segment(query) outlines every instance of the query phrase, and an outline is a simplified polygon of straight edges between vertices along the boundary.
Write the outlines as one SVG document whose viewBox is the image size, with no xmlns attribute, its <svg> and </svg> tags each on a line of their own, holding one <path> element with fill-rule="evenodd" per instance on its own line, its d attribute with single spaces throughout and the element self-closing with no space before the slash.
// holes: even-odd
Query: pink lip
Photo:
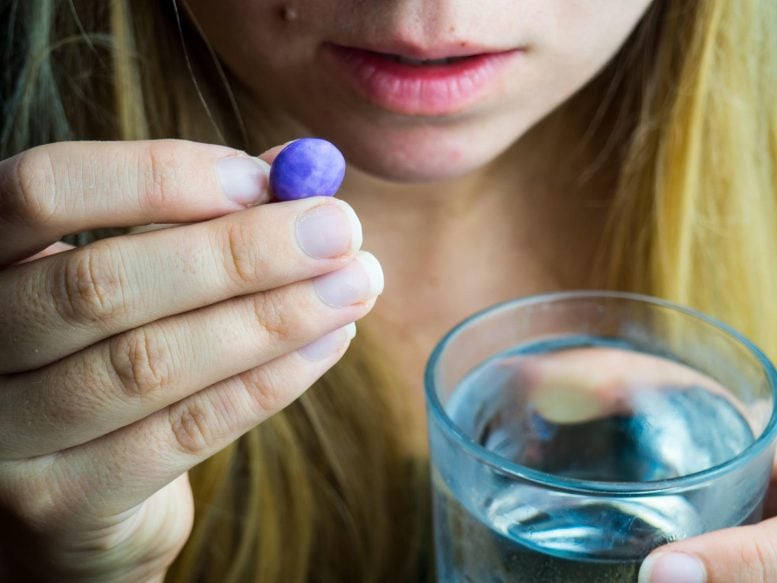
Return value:
<svg viewBox="0 0 777 583">
<path fill-rule="evenodd" d="M 336 45 L 325 45 L 326 56 L 361 95 L 380 107 L 398 114 L 426 116 L 443 116 L 461 112 L 473 104 L 484 95 L 507 63 L 523 50 L 519 49 L 497 52 L 485 52 L 466 56 L 452 63 L 420 66 L 398 62 L 386 54 L 367 50 Z M 447 57 L 459 56 L 452 52 Z"/>
</svg>

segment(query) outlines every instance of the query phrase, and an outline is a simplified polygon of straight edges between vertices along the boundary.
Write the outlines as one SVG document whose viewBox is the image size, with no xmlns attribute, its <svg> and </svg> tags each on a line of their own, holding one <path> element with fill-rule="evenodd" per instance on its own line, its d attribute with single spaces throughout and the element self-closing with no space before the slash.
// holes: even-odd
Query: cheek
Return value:
<svg viewBox="0 0 777 583">
<path fill-rule="evenodd" d="M 544 45 L 550 65 L 560 73 L 572 73 L 576 69 L 586 72 L 590 76 L 607 63 L 624 43 L 652 3 L 652 0 L 630 0 L 625 2 L 621 0 L 557 0 L 548 3 L 549 9 L 545 15 L 544 30 L 545 40 Z"/>
<path fill-rule="evenodd" d="M 517 125 L 524 129 L 548 114 L 591 81 L 610 61 L 624 44 L 652 3 L 652 0 L 633 0 L 625 3 L 620 0 L 546 0 L 542 5 L 538 4 L 532 15 L 536 20 L 536 50 L 528 56 L 525 68 L 509 79 L 503 91 L 505 108 L 518 118 L 523 118 L 525 123 Z"/>
<path fill-rule="evenodd" d="M 259 75 L 282 69 L 300 58 L 305 46 L 305 35 L 300 35 L 298 19 L 299 10 L 290 3 L 266 0 L 250 2 L 242 0 L 226 0 L 218 3 L 207 0 L 188 0 L 186 4 L 190 17 L 202 31 L 211 46 L 226 64 L 242 78 L 248 80 Z M 295 30 L 295 35 L 289 35 L 290 28 Z"/>
</svg>

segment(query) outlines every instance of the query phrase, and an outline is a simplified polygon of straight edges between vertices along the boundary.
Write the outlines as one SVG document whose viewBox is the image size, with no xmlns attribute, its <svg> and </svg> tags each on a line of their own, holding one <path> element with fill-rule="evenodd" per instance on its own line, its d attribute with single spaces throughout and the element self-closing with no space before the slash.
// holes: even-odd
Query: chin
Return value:
<svg viewBox="0 0 777 583">
<path fill-rule="evenodd" d="M 467 149 L 463 145 L 449 144 L 442 145 L 432 144 L 372 142 L 368 144 L 360 144 L 353 147 L 344 146 L 344 152 L 348 162 L 362 171 L 379 179 L 402 183 L 424 183 L 451 180 L 467 174 L 490 162 L 494 157 Z"/>
<path fill-rule="evenodd" d="M 320 128 L 320 134 L 332 141 L 342 150 L 348 163 L 377 178 L 399 183 L 425 183 L 451 180 L 471 173 L 489 164 L 519 139 L 524 132 L 523 124 L 518 123 L 511 129 L 507 123 L 498 128 L 490 128 L 488 124 L 482 124 L 478 127 L 467 126 L 454 128 L 439 124 L 433 124 L 396 128 L 377 127 L 353 128 Z"/>
</svg>

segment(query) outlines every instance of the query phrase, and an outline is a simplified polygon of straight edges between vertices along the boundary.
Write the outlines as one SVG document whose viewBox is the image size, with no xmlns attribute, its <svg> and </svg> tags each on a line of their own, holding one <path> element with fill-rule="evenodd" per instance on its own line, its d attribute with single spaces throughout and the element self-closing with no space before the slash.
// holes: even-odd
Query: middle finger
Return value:
<svg viewBox="0 0 777 583">
<path fill-rule="evenodd" d="M 365 315 L 383 288 L 383 275 L 379 264 L 372 254 L 360 252 L 353 261 L 340 270 L 270 291 L 229 300 L 213 306 L 164 319 L 113 337 L 41 370 L 7 377 L 0 393 L 0 459 L 15 459 L 46 454 L 84 443 L 141 419 L 208 386 L 261 365 L 302 346 Z"/>
<path fill-rule="evenodd" d="M 228 298 L 266 290 L 335 270 L 351 260 L 362 243 L 361 226 L 351 207 L 336 199 L 316 197 L 280 204 L 264 205 L 202 223 L 99 241 L 88 246 L 8 268 L 0 273 L 0 303 L 3 307 L 4 342 L 0 347 L 0 374 L 23 372 L 51 363 L 103 339 L 161 318 L 199 308 Z"/>
</svg>

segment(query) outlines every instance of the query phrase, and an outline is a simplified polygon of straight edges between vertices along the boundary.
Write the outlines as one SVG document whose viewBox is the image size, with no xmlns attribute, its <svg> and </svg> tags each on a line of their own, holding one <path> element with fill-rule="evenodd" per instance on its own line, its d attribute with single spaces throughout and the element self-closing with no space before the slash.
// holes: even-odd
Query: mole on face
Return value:
<svg viewBox="0 0 777 583">
<path fill-rule="evenodd" d="M 345 172 L 345 161 L 343 156 L 335 146 L 326 140 L 311 138 L 305 138 L 294 141 L 283 149 L 272 163 L 269 178 L 270 187 L 275 198 L 282 201 L 294 200 L 314 196 L 333 196 L 342 182 Z"/>
<path fill-rule="evenodd" d="M 289 5 L 283 5 L 280 9 L 280 13 L 281 19 L 288 23 L 295 21 L 298 17 L 298 12 L 293 6 Z"/>
</svg>

